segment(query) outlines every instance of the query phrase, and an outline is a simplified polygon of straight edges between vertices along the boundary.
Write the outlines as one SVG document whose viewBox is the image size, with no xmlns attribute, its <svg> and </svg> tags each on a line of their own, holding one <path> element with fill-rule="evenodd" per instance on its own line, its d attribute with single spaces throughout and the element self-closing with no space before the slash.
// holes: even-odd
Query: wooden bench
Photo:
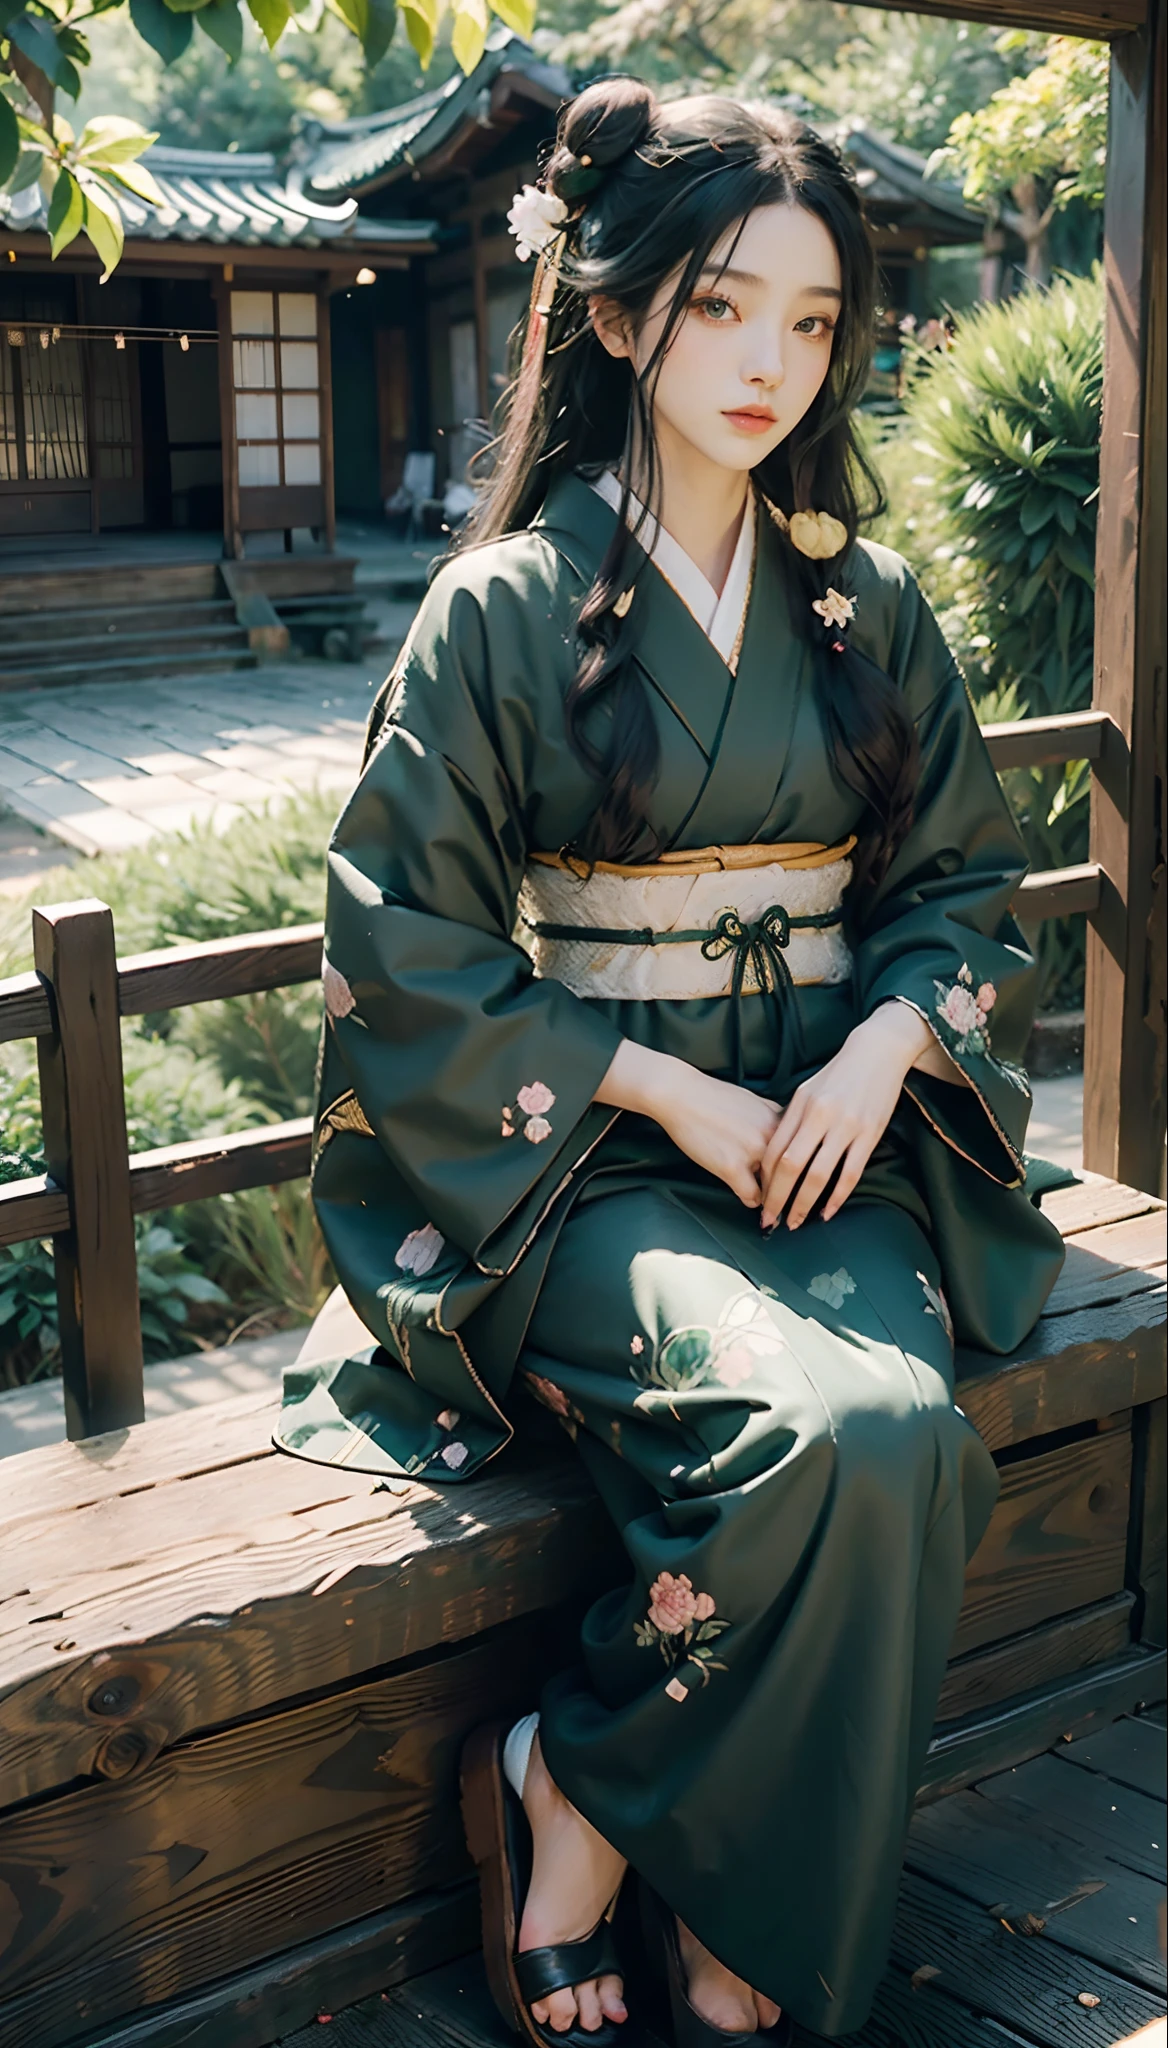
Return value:
<svg viewBox="0 0 1168 2048">
<path fill-rule="evenodd" d="M 228 1191 L 303 1176 L 309 1163 L 309 1119 L 129 1155 L 122 1084 L 120 1019 L 313 979 L 321 968 L 319 925 L 117 960 L 110 911 L 91 902 L 33 913 L 36 972 L 0 986 L 0 1039 L 37 1039 L 48 1173 L 0 1187 L 0 1244 L 50 1236 L 57 1268 L 68 1442 L 0 1463 L 0 2048 L 262 2048 L 299 2023 L 473 1947 L 478 1914 L 456 1810 L 456 1761 L 463 1733 L 483 1716 L 529 1705 L 545 1674 L 570 1658 L 581 1605 L 626 1568 L 596 1499 L 566 1445 L 512 1448 L 477 1483 L 446 1491 L 307 1465 L 271 1450 L 272 1403 L 254 1397 L 144 1425 L 133 1216 Z M 1165 1205 L 1133 1189 L 1098 1179 L 1047 1198 L 1068 1243 L 1067 1268 L 1035 1333 L 1013 1358 L 960 1357 L 961 1403 L 1003 1467 L 1002 1499 L 973 1565 L 921 1794 L 925 1800 L 1165 1693 Z M 1101 712 L 989 729 L 995 764 L 1107 757 L 1116 730 Z M 1107 912 L 1108 879 L 1091 863 L 1027 880 L 1025 916 Z"/>
<path fill-rule="evenodd" d="M 505 1454 L 478 1483 L 444 1490 L 307 1465 L 272 1451 L 270 1400 L 251 1398 L 14 1458 L 0 1467 L 0 1930 L 0 2048 L 163 2048 L 187 2042 L 258 2048 L 293 2026 L 474 1946 L 478 1913 L 456 1810 L 456 1765 L 462 1735 L 483 1716 L 529 1705 L 543 1675 L 568 1658 L 580 1604 L 624 1569 L 600 1506 L 568 1448 Z M 928 1799 L 1165 1692 L 1164 1207 L 1150 1196 L 1098 1181 L 1047 1198 L 1068 1242 L 1067 1268 L 1032 1339 L 1007 1361 L 962 1356 L 960 1402 L 1003 1466 L 1002 1498 L 973 1565 L 921 1795 Z"/>
</svg>

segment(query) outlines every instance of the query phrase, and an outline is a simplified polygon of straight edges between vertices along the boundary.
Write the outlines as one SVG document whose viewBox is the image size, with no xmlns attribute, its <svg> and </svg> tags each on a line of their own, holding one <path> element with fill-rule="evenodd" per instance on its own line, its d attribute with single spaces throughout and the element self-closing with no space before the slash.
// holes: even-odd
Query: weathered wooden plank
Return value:
<svg viewBox="0 0 1168 2048">
<path fill-rule="evenodd" d="M 96 1503 L 143 1490 L 161 1488 L 170 1481 L 191 1479 L 205 1472 L 275 1456 L 269 1433 L 278 1411 L 278 1398 L 268 1389 L 159 1419 L 140 1429 L 116 1431 L 72 1443 L 67 1440 L 6 1458 L 0 1495 L 0 1530 L 7 1539 L 18 1525 L 62 1515 L 68 1517 Z"/>
<path fill-rule="evenodd" d="M 1096 862 L 1086 862 L 1077 865 L 1030 874 L 1024 878 L 1015 896 L 1013 907 L 1020 918 L 1028 922 L 1083 913 L 1093 914 L 1099 906 L 1103 884 L 1102 871 Z"/>
<path fill-rule="evenodd" d="M 35 1805 L 0 1822 L 0 1881 L 13 1904 L 0 1953 L 0 2024 L 45 2048 L 70 2040 L 82 2013 L 91 2029 L 177 1996 L 280 1950 L 291 1928 L 311 1940 L 345 1920 L 469 1875 L 457 1798 L 458 1757 L 467 1731 L 485 1716 L 514 1714 L 529 1706 L 559 1649 L 553 1633 L 528 1620 L 464 1651 L 177 1748 L 117 1785 L 96 1785 Z"/>
<path fill-rule="evenodd" d="M 1057 1751 L 1060 1759 L 1084 1769 L 1100 1773 L 1106 1778 L 1160 1800 L 1168 1798 L 1168 1748 L 1156 1726 L 1150 1721 L 1129 1716 Z"/>
<path fill-rule="evenodd" d="M 1165 1964 L 1159 1948 L 1158 1919 L 1162 1885 L 1050 1831 L 1035 1814 L 1024 1825 L 1014 1814 L 970 1791 L 920 1809 L 913 1817 L 906 1854 L 907 1868 L 964 1895 L 1005 1923 L 1023 1940 L 1051 1942 L 1163 1994 L 1165 1987 Z M 1046 1924 L 1031 1935 L 1025 1930 L 1036 1921 Z"/>
<path fill-rule="evenodd" d="M 1092 1175 L 1073 1185 L 1052 1190 L 1041 1199 L 1042 1213 L 1055 1223 L 1065 1238 L 1101 1225 L 1119 1222 L 1157 1210 L 1164 1213 L 1167 1206 L 1156 1196 Z"/>
<path fill-rule="evenodd" d="M 117 1532 L 134 1499 L 107 1501 L 103 1557 L 82 1561 L 68 1592 L 46 1607 L 31 1586 L 0 1607 L 0 1777 L 5 1803 L 45 1792 L 93 1769 L 111 1722 L 89 1703 L 112 1685 L 121 1689 L 120 1729 L 146 1728 L 158 1748 L 313 1689 L 343 1685 L 376 1668 L 624 1579 L 627 1568 L 605 1512 L 579 1468 L 560 1460 L 537 1468 L 516 1458 L 486 1478 L 446 1492 L 419 1486 L 397 1494 L 349 1494 L 345 1474 L 274 1457 L 238 1473 L 215 1472 L 158 1490 L 143 1500 L 156 1534 L 146 1556 L 135 1561 Z M 225 1484 L 237 1501 L 236 1521 L 210 1543 L 174 1543 L 159 1563 L 166 1527 L 199 1531 L 204 1488 L 219 1501 Z M 286 1490 L 285 1472 L 300 1473 L 302 1510 Z"/>
<path fill-rule="evenodd" d="M 956 1655 L 1124 1590 L 1131 1460 L 1131 1436 L 1115 1430 L 1009 1465 L 1002 1473 L 1001 1493 L 988 1529 L 967 1571 L 965 1600 L 954 1643 Z"/>
<path fill-rule="evenodd" d="M 312 924 L 157 950 L 122 958 L 119 962 L 119 1005 L 122 1016 L 140 1015 L 307 982 L 320 977 L 323 942 L 323 924 Z"/>
<path fill-rule="evenodd" d="M 1162 1398 L 1137 1419 L 1135 1435 L 1141 1488 L 1138 1573 L 1143 1605 L 1139 1631 L 1142 1641 L 1160 1644 L 1168 1643 L 1168 1402 Z"/>
<path fill-rule="evenodd" d="M 52 1027 L 52 1017 L 46 990 L 38 974 L 31 972 L 0 980 L 0 1043 L 25 1039 L 48 1033 Z"/>
<path fill-rule="evenodd" d="M 135 1213 L 143 1213 L 250 1187 L 273 1185 L 308 1175 L 311 1162 L 312 1117 L 305 1117 L 218 1137 L 192 1140 L 131 1156 L 129 1169 L 131 1200 Z"/>
<path fill-rule="evenodd" d="M 112 914 L 105 904 L 84 900 L 46 910 L 33 909 L 32 923 L 35 966 L 52 991 L 53 1031 L 37 1041 L 45 1158 L 49 1174 L 68 1195 L 69 1227 L 57 1237 L 54 1248 L 67 1436 L 76 1439 L 140 1421 L 144 1416 L 141 1339 L 134 1230 L 129 1191 L 128 1157 Z"/>
<path fill-rule="evenodd" d="M 1052 1682 L 1021 1697 L 934 1732 L 917 1796 L 922 1804 L 1044 1752 L 1062 1735 L 1091 1734 L 1164 1690 L 1168 1656 L 1163 1650 L 1144 1650 L 1137 1645 L 1108 1664 Z"/>
<path fill-rule="evenodd" d="M 1033 29 L 1041 33 L 1076 35 L 1102 39 L 1126 34 L 1145 19 L 1145 0 L 961 0 L 961 19 Z M 882 8 L 953 18 L 953 0 L 874 0 Z"/>
<path fill-rule="evenodd" d="M 1055 1316 L 1102 1305 L 1129 1292 L 1142 1292 L 1147 1283 L 1145 1274 L 1162 1280 L 1168 1253 L 1168 1230 L 1163 1212 L 1155 1212 L 1076 1233 L 1067 1244 L 1065 1266 L 1052 1294 L 1047 1312 Z"/>
<path fill-rule="evenodd" d="M 983 725 L 981 731 L 994 767 L 999 774 L 1014 768 L 1082 760 L 1096 760 L 1101 753 L 1105 731 L 1110 722 L 1104 713 L 1093 710 Z"/>
<path fill-rule="evenodd" d="M 1026 1630 L 998 1645 L 956 1658 L 949 1666 L 939 1699 L 938 1720 L 943 1722 L 984 1709 L 1064 1675 L 1088 1669 L 1119 1654 L 1130 1642 L 1134 1595 L 1127 1591 L 1099 1604 Z"/>
<path fill-rule="evenodd" d="M 478 1884 L 465 1883 L 412 1897 L 387 1910 L 361 1918 L 222 1980 L 206 1990 L 86 2035 L 85 2048 L 265 2048 L 288 2029 L 311 2025 L 313 2048 L 333 2048 L 334 2035 L 320 2035 L 318 2013 L 339 2014 L 343 2006 L 371 1995 L 378 1996 L 472 1947 L 479 1938 Z"/>
<path fill-rule="evenodd" d="M 893 1949 L 893 1964 L 909 1973 L 926 1966 L 939 1972 L 933 1983 L 960 2002 L 1019 2031 L 1044 2048 L 1097 2048 L 1161 2016 L 1164 2002 L 1153 1992 L 1132 1983 L 1095 1961 L 1088 1962 L 1050 1942 L 1011 1934 L 978 1904 L 910 1872 L 903 1883 Z M 1076 2003 L 1079 1992 L 1090 1992 L 1101 2000 L 1100 2008 L 1087 2009 Z"/>
<path fill-rule="evenodd" d="M 1060 1756 L 1047 1754 L 978 1782 L 977 1791 L 984 1799 L 996 1803 L 1024 1826 L 1032 1816 L 1097 1857 L 1109 1859 L 1162 1883 L 1168 1846 L 1165 1803 L 1092 1771 L 1064 1769 Z"/>
<path fill-rule="evenodd" d="M 998 1450 L 1154 1400 L 1164 1394 L 1166 1290 L 1158 1286 L 1099 1310 L 1044 1318 L 1018 1351 L 987 1369 L 984 1354 L 962 1349 L 957 1353 L 958 1403 L 992 1450 Z"/>
<path fill-rule="evenodd" d="M 1084 1159 L 1089 1167 L 1158 1191 L 1163 1173 L 1165 1120 L 1164 775 L 1163 767 L 1166 624 L 1164 445 L 1166 434 L 1168 255 L 1163 229 L 1168 153 L 1163 4 L 1153 4 L 1143 33 L 1121 38 L 1113 45 L 1104 222 L 1105 374 L 1100 462 L 1101 515 L 1097 525 L 1094 708 L 1108 712 L 1117 728 L 1115 745 L 1105 745 L 1093 776 L 1090 853 L 1110 878 L 1087 943 Z"/>
<path fill-rule="evenodd" d="M 63 1189 L 46 1175 L 26 1178 L 0 1186 L 0 1245 L 10 1245 L 55 1235 L 68 1229 L 69 1221 L 68 1197 Z"/>
</svg>

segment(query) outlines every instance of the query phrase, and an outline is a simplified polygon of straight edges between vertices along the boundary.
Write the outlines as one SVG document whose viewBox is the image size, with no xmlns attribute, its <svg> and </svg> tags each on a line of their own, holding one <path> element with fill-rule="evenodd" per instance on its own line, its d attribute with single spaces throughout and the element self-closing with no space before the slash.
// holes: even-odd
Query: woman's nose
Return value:
<svg viewBox="0 0 1168 2048">
<path fill-rule="evenodd" d="M 785 377 L 785 369 L 781 344 L 777 338 L 772 336 L 758 342 L 749 355 L 744 373 L 745 381 L 760 388 L 775 389 L 782 385 Z"/>
</svg>

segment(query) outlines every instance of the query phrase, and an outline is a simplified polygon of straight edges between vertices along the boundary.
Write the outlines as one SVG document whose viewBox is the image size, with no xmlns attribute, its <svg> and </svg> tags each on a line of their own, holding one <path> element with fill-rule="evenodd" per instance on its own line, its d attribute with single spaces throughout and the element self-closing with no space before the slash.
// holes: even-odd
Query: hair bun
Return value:
<svg viewBox="0 0 1168 2048">
<path fill-rule="evenodd" d="M 651 129 L 657 110 L 657 99 L 649 86 L 633 77 L 616 76 L 598 81 L 581 92 L 561 113 L 555 149 L 546 169 L 545 185 L 568 203 L 584 196 L 602 182 L 603 176 L 641 144 Z"/>
</svg>

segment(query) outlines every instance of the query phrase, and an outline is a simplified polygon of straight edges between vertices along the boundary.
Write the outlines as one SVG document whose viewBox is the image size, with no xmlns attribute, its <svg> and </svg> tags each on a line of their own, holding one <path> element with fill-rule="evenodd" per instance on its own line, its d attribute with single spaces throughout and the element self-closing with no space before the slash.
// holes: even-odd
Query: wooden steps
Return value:
<svg viewBox="0 0 1168 2048">
<path fill-rule="evenodd" d="M 247 2022 L 206 2039 L 264 2044 L 311 2011 L 320 1985 L 337 2006 L 470 1947 L 475 1921 L 455 1803 L 455 1762 L 463 1733 L 487 1714 L 527 1705 L 545 1674 L 568 1659 L 580 1603 L 625 1575 L 622 1555 L 577 1462 L 558 1442 L 501 1457 L 479 1481 L 450 1491 L 308 1465 L 271 1450 L 272 1403 L 248 1396 L 220 1407 L 6 1460 L 0 1520 L 0 1877 L 11 1903 L 0 1952 L 0 2048 L 192 2041 L 211 1985 Z M 1150 1197 L 1098 1182 L 1047 1198 L 1068 1240 L 1068 1267 L 1033 1337 L 1009 1360 L 961 1357 L 959 1401 L 1003 1465 L 1003 1496 L 971 1574 L 922 1794 L 927 1801 L 1044 1752 L 1061 1735 L 1094 1733 L 1164 1690 L 1164 1209 Z M 153 2033 L 126 2033 L 133 2014 L 148 2015 Z"/>
</svg>

